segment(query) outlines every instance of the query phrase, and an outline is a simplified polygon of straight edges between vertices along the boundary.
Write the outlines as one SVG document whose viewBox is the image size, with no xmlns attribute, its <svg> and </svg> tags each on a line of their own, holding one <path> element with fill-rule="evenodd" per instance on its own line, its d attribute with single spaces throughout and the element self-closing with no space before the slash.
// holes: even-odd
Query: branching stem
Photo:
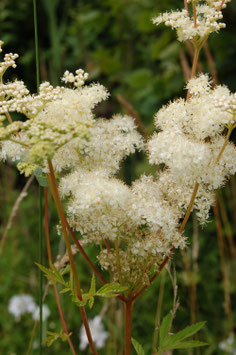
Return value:
<svg viewBox="0 0 236 355">
<path fill-rule="evenodd" d="M 51 268 L 52 262 L 52 257 L 50 243 L 49 225 L 48 210 L 48 192 L 46 186 L 44 189 L 45 213 L 45 228 L 46 242 L 48 258 L 50 268 Z M 54 284 L 53 282 L 53 288 L 56 301 L 60 317 L 64 330 L 68 337 L 68 342 L 71 349 L 73 355 L 77 355 L 73 345 L 69 335 L 69 333 L 65 319 L 63 313 L 62 308 L 60 303 L 60 299 L 58 293 L 55 282 Z"/>
<path fill-rule="evenodd" d="M 76 290 L 78 299 L 82 302 L 82 294 L 78 277 L 73 256 L 70 243 L 69 237 L 66 226 L 65 217 L 62 206 L 57 186 L 57 183 L 52 163 L 49 159 L 48 163 L 50 174 L 48 174 L 48 178 L 51 191 L 56 205 L 62 228 L 68 255 L 73 275 L 75 282 Z M 91 350 L 94 355 L 97 355 L 97 352 L 93 342 L 88 322 L 87 317 L 85 310 L 83 306 L 80 306 L 80 311 L 83 322 Z"/>
</svg>

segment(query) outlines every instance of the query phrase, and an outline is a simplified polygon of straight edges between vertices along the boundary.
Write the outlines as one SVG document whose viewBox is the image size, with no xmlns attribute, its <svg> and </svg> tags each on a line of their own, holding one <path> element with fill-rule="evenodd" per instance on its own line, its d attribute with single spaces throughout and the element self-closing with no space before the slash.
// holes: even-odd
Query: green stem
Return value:
<svg viewBox="0 0 236 355">
<path fill-rule="evenodd" d="M 163 300 L 165 284 L 166 272 L 166 270 L 164 269 L 161 274 L 160 288 L 158 297 L 156 313 L 155 322 L 155 326 L 154 330 L 153 339 L 152 351 L 154 351 L 156 349 L 157 345 L 158 335 L 160 324 L 161 312 Z"/>
<path fill-rule="evenodd" d="M 37 93 L 39 90 L 40 81 L 39 70 L 39 64 L 38 43 L 38 39 L 37 18 L 37 13 L 36 0 L 33 0 L 34 25 L 35 41 L 35 53 L 36 71 L 36 75 Z M 39 186 L 39 262 L 42 266 L 43 262 L 43 244 L 42 225 L 43 221 L 42 214 L 42 188 L 43 187 Z M 42 335 L 43 331 L 42 312 L 42 307 L 43 285 L 43 275 L 41 270 L 39 271 L 40 275 L 40 284 L 39 299 L 40 297 L 39 304 L 40 312 L 39 327 L 40 325 L 39 336 L 40 349 L 39 351 L 40 355 L 42 354 Z"/>
</svg>

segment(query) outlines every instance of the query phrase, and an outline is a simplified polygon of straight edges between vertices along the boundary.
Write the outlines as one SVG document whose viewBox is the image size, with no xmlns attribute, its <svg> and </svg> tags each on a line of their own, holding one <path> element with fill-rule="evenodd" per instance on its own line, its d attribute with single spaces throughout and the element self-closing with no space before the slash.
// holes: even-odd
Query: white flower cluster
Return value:
<svg viewBox="0 0 236 355">
<path fill-rule="evenodd" d="M 102 321 L 101 317 L 98 315 L 93 319 L 88 321 L 92 336 L 94 342 L 97 349 L 99 349 L 103 348 L 107 339 L 109 334 L 105 330 Z M 85 350 L 88 345 L 89 345 L 88 340 L 84 326 L 82 326 L 80 332 L 80 350 Z"/>
<path fill-rule="evenodd" d="M 12 83 L 0 83 L 0 114 L 6 114 L 9 112 L 20 112 L 27 116 L 28 120 L 24 122 L 15 122 L 5 127 L 2 125 L 3 120 L 1 117 L 0 136 L 0 140 L 2 140 L 2 151 L 0 155 L 2 159 L 10 158 L 13 160 L 21 160 L 18 166 L 20 171 L 28 175 L 32 173 L 36 165 L 44 165 L 45 159 L 51 159 L 57 151 L 75 138 L 74 142 L 75 146 L 74 155 L 77 159 L 71 159 L 71 165 L 76 164 L 78 160 L 79 155 L 78 151 L 80 140 L 86 141 L 90 133 L 89 128 L 93 125 L 94 121 L 92 110 L 96 104 L 108 97 L 108 93 L 102 85 L 96 84 L 85 87 L 81 87 L 88 74 L 81 70 L 77 70 L 74 79 L 74 84 L 77 90 L 58 87 L 54 89 L 48 82 L 41 84 L 38 95 L 30 95 L 29 92 L 22 81 L 16 81 Z M 55 160 L 55 165 L 58 165 L 58 170 L 68 166 L 67 157 L 71 155 L 65 147 L 65 150 L 59 151 Z M 20 130 L 20 134 L 16 135 L 14 134 Z"/>
<path fill-rule="evenodd" d="M 18 57 L 18 54 L 7 53 L 9 54 L 5 54 L 3 62 L 0 63 L 0 114 L 5 114 L 8 112 L 19 112 L 24 114 L 29 118 L 33 117 L 43 108 L 46 103 L 58 98 L 61 91 L 62 90 L 58 87 L 54 89 L 48 82 L 41 84 L 39 90 L 39 95 L 30 95 L 28 90 L 25 85 L 23 81 L 18 81 L 3 83 L 2 79 L 5 72 L 9 67 L 16 67 L 15 61 Z M 0 52 L 2 52 L 1 46 L 4 42 L 0 41 Z"/>
<path fill-rule="evenodd" d="M 31 295 L 24 294 L 21 294 L 17 295 L 13 295 L 9 301 L 8 308 L 8 312 L 14 316 L 16 321 L 20 321 L 22 315 L 29 313 L 31 314 L 33 319 L 35 320 L 39 320 L 39 308 Z M 43 307 L 42 311 L 43 317 L 43 321 L 46 321 L 50 314 L 50 310 L 46 304 L 44 304 Z"/>
<path fill-rule="evenodd" d="M 79 69 L 75 71 L 76 75 L 75 75 L 67 70 L 63 75 L 62 80 L 63 81 L 66 83 L 71 83 L 76 87 L 78 88 L 82 86 L 87 79 L 88 77 L 88 73 L 86 73 L 81 69 Z"/>
<path fill-rule="evenodd" d="M 182 99 L 175 101 L 164 107 L 156 114 L 155 121 L 156 127 L 160 132 L 153 135 L 148 144 L 149 159 L 152 164 L 164 164 L 167 169 L 167 173 L 170 179 L 176 187 L 182 191 L 192 191 L 195 181 L 202 185 L 202 190 L 198 191 L 197 199 L 195 203 L 201 202 L 202 206 L 198 208 L 202 222 L 208 215 L 208 211 L 212 200 L 209 195 L 212 189 L 215 189 L 224 184 L 226 178 L 230 175 L 236 173 L 236 147 L 231 143 L 227 143 L 224 152 L 218 160 L 218 156 L 225 141 L 225 136 L 221 135 L 226 127 L 234 127 L 236 119 L 234 114 L 229 111 L 222 110 L 221 105 L 216 103 L 220 103 L 223 96 L 226 102 L 230 102 L 232 95 L 226 87 L 218 86 L 212 90 L 207 76 L 202 75 L 193 79 L 188 83 L 187 88 L 191 91 L 191 96 L 189 100 Z M 205 200 L 206 206 L 203 206 Z"/>
<path fill-rule="evenodd" d="M 93 125 L 89 128 L 88 139 L 74 139 L 59 150 L 55 155 L 53 161 L 54 166 L 57 171 L 67 168 L 75 167 L 79 166 L 90 171 L 103 168 L 110 175 L 115 173 L 119 169 L 121 161 L 130 154 L 134 153 L 136 149 L 140 150 L 144 148 L 144 143 L 137 131 L 133 119 L 127 116 L 116 115 L 111 119 L 99 119 L 95 121 Z"/>
<path fill-rule="evenodd" d="M 236 355 L 236 342 L 234 334 L 230 334 L 228 338 L 224 340 L 219 343 L 219 349 L 228 354 Z"/>
<path fill-rule="evenodd" d="M 235 120 L 236 112 L 236 93 L 232 93 L 232 94 L 226 96 L 226 95 L 221 96 L 216 103 L 217 107 L 219 107 L 223 112 L 227 112 L 234 116 L 233 120 L 234 118 Z"/>
<path fill-rule="evenodd" d="M 169 26 L 176 30 L 179 41 L 192 40 L 196 39 L 197 40 L 202 39 L 209 36 L 210 33 L 217 31 L 225 27 L 225 24 L 221 22 L 217 22 L 223 17 L 220 7 L 221 5 L 221 1 L 206 0 L 202 1 L 194 1 L 194 3 L 197 3 L 195 7 L 196 11 L 196 17 L 195 21 L 192 15 L 191 17 L 189 13 L 185 8 L 181 11 L 176 11 L 162 14 L 153 19 L 153 23 L 158 25 L 163 23 L 167 26 Z M 225 4 L 230 1 L 231 0 L 226 0 Z"/>
<path fill-rule="evenodd" d="M 0 63 L 0 82 L 2 82 L 2 78 L 6 70 L 10 67 L 16 68 L 16 64 L 15 61 L 19 56 L 18 54 L 8 53 L 9 54 L 5 54 L 3 62 Z M 2 45 L 5 43 L 2 41 L 0 41 L 0 54 L 2 51 Z"/>
</svg>

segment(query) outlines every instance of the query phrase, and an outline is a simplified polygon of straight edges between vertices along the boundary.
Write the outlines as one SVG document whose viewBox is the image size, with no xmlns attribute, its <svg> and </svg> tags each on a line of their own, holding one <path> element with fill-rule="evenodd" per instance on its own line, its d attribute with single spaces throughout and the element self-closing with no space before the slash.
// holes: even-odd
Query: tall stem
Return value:
<svg viewBox="0 0 236 355">
<path fill-rule="evenodd" d="M 42 299 L 43 295 L 43 274 L 41 270 L 40 269 L 39 276 L 39 331 L 40 351 L 40 355 L 42 354 L 42 347 L 43 327 L 43 307 L 42 309 L 43 303 Z M 42 266 L 43 262 L 43 237 L 42 226 L 43 222 L 42 211 L 42 189 L 40 185 L 39 188 L 39 236 L 39 262 Z"/>
<path fill-rule="evenodd" d="M 216 162 L 217 163 L 218 163 L 221 157 L 228 142 L 231 134 L 234 127 L 235 126 L 231 126 L 228 130 L 225 140 L 225 141 L 217 157 Z"/>
<path fill-rule="evenodd" d="M 125 355 L 131 355 L 131 344 L 132 326 L 132 308 L 133 304 L 132 300 L 130 300 L 125 302 Z"/>
<path fill-rule="evenodd" d="M 107 282 L 101 274 L 93 264 L 86 252 L 84 250 L 78 239 L 77 239 L 75 235 L 70 227 L 69 223 L 68 222 L 66 218 L 66 224 L 67 228 L 79 250 L 85 259 L 92 269 L 103 283 L 106 284 Z"/>
<path fill-rule="evenodd" d="M 66 226 L 65 217 L 62 206 L 58 190 L 52 162 L 49 159 L 48 163 L 50 174 L 48 174 L 48 178 L 53 197 L 56 205 L 61 224 L 64 238 L 71 267 L 73 275 L 75 282 L 76 290 L 78 299 L 82 302 L 82 294 L 78 277 L 73 256 L 70 243 L 69 237 Z M 80 311 L 83 322 L 87 336 L 89 344 L 93 354 L 97 355 L 97 352 L 93 342 L 88 322 L 87 317 L 85 310 L 83 306 L 80 306 Z"/>
<path fill-rule="evenodd" d="M 50 243 L 49 227 L 48 208 L 48 194 L 46 186 L 44 189 L 45 210 L 45 230 L 46 240 L 48 259 L 50 268 L 51 268 L 52 262 L 52 257 Z M 53 288 L 56 301 L 60 317 L 64 330 L 68 337 L 68 342 L 71 349 L 73 355 L 76 355 L 76 352 L 70 338 L 69 332 L 66 323 L 63 313 L 57 289 L 55 283 L 53 283 Z"/>
<path fill-rule="evenodd" d="M 194 53 L 193 62 L 191 72 L 191 77 L 189 78 L 193 78 L 195 76 L 196 72 L 197 66 L 200 50 L 202 48 L 196 47 L 195 46 Z M 188 100 L 190 97 L 190 91 L 188 90 L 186 99 Z"/>
<path fill-rule="evenodd" d="M 184 219 L 180 227 L 178 232 L 181 233 L 182 233 L 187 222 L 191 213 L 192 208 L 194 203 L 195 197 L 196 197 L 199 186 L 200 185 L 196 182 L 194 187 L 190 202 L 187 209 Z"/>
<path fill-rule="evenodd" d="M 36 0 L 33 0 L 33 10 L 34 24 L 35 46 L 35 53 L 36 75 L 36 80 L 37 92 L 39 92 L 40 79 L 39 68 L 39 62 L 38 41 L 38 36 L 37 15 L 37 11 Z M 42 335 L 43 331 L 42 316 L 42 307 L 43 285 L 43 275 L 41 269 L 39 272 L 40 283 L 39 288 L 39 340 L 40 346 L 39 344 L 40 349 L 39 351 L 40 355 L 42 354 Z M 42 226 L 43 222 L 42 215 L 42 188 L 43 187 L 39 186 L 39 239 L 39 263 L 43 265 L 43 243 Z"/>
</svg>

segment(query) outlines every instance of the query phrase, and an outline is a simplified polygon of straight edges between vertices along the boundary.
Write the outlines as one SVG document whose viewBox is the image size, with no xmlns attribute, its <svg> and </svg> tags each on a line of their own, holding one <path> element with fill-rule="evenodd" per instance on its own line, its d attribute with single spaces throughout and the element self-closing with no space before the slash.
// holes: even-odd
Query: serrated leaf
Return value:
<svg viewBox="0 0 236 355">
<path fill-rule="evenodd" d="M 207 322 L 201 322 L 188 326 L 182 330 L 172 336 L 171 335 L 172 341 L 177 342 L 181 341 L 193 335 L 199 331 L 205 324 Z"/>
<path fill-rule="evenodd" d="M 96 292 L 96 283 L 95 274 L 93 273 L 91 281 L 91 287 L 90 285 L 89 295 L 94 295 Z"/>
<path fill-rule="evenodd" d="M 58 271 L 54 265 L 52 265 L 52 268 L 54 272 L 58 278 L 58 282 L 59 282 L 64 285 L 66 286 L 67 284 L 64 279 L 62 275 L 64 275 Z"/>
<path fill-rule="evenodd" d="M 160 341 L 159 340 L 160 345 L 160 349 L 163 349 L 164 345 L 165 347 L 166 341 L 170 339 L 169 333 L 171 326 L 172 320 L 172 316 L 170 312 L 167 316 L 165 316 L 161 324 L 159 333 L 159 337 Z"/>
<path fill-rule="evenodd" d="M 184 341 L 168 346 L 164 349 L 159 349 L 162 350 L 180 349 L 194 348 L 197 347 L 206 346 L 210 344 L 201 341 L 195 340 L 187 340 L 189 341 Z"/>
<path fill-rule="evenodd" d="M 48 278 L 52 281 L 55 282 L 59 281 L 58 280 L 57 276 L 55 275 L 53 271 L 40 264 L 39 265 L 36 261 L 35 263 L 45 275 Z"/>
<path fill-rule="evenodd" d="M 47 345 L 48 347 L 52 345 L 56 340 L 60 338 L 63 342 L 68 340 L 68 336 L 69 337 L 73 334 L 71 333 L 67 334 L 63 333 L 63 332 L 61 329 L 60 333 L 56 333 L 49 331 L 47 331 L 47 333 L 49 336 L 45 338 L 42 342 L 42 344 L 47 343 Z"/>
<path fill-rule="evenodd" d="M 94 297 L 91 297 L 88 302 L 89 308 L 91 309 L 93 307 L 94 303 Z"/>
<path fill-rule="evenodd" d="M 70 264 L 66 264 L 68 265 L 66 267 L 61 269 L 60 272 L 60 273 L 62 276 L 70 272 L 71 269 Z"/>
<path fill-rule="evenodd" d="M 127 286 L 123 286 L 118 283 L 114 282 L 115 283 L 110 283 L 106 284 L 99 289 L 96 293 L 97 296 L 106 297 L 112 297 L 116 296 L 116 293 L 119 293 L 124 291 L 128 289 L 128 287 Z"/>
<path fill-rule="evenodd" d="M 137 343 L 139 342 L 137 341 L 133 338 L 131 339 L 132 341 L 132 343 L 135 349 L 137 354 L 140 355 L 145 355 L 144 350 L 141 344 Z"/>
</svg>

